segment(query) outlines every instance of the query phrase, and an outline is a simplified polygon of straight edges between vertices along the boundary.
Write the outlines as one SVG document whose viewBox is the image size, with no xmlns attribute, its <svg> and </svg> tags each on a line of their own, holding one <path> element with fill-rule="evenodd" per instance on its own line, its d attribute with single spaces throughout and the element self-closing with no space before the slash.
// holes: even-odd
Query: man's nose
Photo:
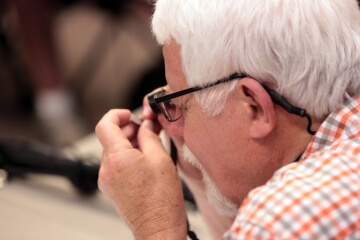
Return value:
<svg viewBox="0 0 360 240">
<path fill-rule="evenodd" d="M 158 115 L 158 120 L 162 126 L 164 130 L 168 131 L 169 132 L 171 136 L 181 138 L 183 137 L 183 135 L 184 121 L 182 117 L 176 121 L 174 122 L 169 122 L 167 119 L 166 121 L 165 117 L 161 114 Z"/>
</svg>

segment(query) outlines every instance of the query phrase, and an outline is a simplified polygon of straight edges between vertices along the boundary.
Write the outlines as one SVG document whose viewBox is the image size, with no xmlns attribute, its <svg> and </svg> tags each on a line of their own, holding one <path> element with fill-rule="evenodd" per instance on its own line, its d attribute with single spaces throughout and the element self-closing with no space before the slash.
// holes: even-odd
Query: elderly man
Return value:
<svg viewBox="0 0 360 240">
<path fill-rule="evenodd" d="M 107 195 L 138 239 L 185 239 L 188 232 L 183 198 L 177 168 L 181 171 L 188 184 L 201 193 L 194 191 L 195 197 L 202 194 L 199 179 L 203 181 L 207 199 L 220 215 L 226 216 L 235 221 L 223 233 L 223 239 L 360 239 L 360 14 L 356 0 L 227 0 L 158 0 L 152 22 L 154 34 L 162 46 L 166 67 L 167 86 L 151 94 L 144 102 L 143 123 L 139 128 L 130 121 L 130 112 L 126 110 L 112 110 L 104 116 L 95 129 L 104 148 L 103 160 L 99 175 L 99 187 Z M 176 168 L 163 146 L 157 134 L 161 128 L 167 132 L 179 150 L 179 162 Z M 209 222 L 223 224 L 222 218 L 213 217 Z"/>
</svg>

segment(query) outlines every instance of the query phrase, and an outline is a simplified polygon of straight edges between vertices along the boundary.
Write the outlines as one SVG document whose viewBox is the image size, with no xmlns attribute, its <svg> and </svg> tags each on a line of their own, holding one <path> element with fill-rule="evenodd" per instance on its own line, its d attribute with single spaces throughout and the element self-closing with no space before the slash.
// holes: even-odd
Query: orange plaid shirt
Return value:
<svg viewBox="0 0 360 240">
<path fill-rule="evenodd" d="M 354 99 L 349 98 L 343 108 L 336 113 L 331 113 L 322 124 L 303 155 L 301 161 L 290 164 L 278 170 L 266 185 L 257 188 L 250 192 L 240 208 L 237 217 L 230 230 L 224 234 L 223 239 L 348 239 L 360 239 L 360 98 Z"/>
</svg>

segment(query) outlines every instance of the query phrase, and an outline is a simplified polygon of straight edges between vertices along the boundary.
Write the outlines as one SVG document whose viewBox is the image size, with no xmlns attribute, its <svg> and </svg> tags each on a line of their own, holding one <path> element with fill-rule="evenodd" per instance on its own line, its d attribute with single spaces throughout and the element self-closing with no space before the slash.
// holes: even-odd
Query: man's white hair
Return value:
<svg viewBox="0 0 360 240">
<path fill-rule="evenodd" d="M 286 98 L 294 105 L 306 109 L 308 113 L 320 119 L 339 108 L 342 104 L 347 93 L 351 96 L 360 96 L 360 13 L 356 0 L 198 0 L 158 0 L 152 22 L 153 31 L 160 44 L 165 44 L 174 39 L 181 47 L 181 53 L 183 68 L 189 86 L 206 84 L 236 72 L 246 73 L 261 82 L 269 85 Z M 208 114 L 216 114 L 220 112 L 224 105 L 227 96 L 230 92 L 234 83 L 220 85 L 201 94 L 199 100 Z"/>
</svg>

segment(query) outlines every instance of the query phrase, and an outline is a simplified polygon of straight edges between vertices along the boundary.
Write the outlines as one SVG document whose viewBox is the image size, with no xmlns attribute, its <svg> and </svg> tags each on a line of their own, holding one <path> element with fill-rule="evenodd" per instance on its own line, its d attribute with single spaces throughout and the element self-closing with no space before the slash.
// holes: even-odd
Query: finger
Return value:
<svg viewBox="0 0 360 240">
<path fill-rule="evenodd" d="M 140 126 L 132 122 L 129 122 L 128 124 L 121 128 L 122 131 L 125 137 L 131 141 L 132 141 L 132 139 L 136 138 L 136 137 L 139 127 Z"/>
<path fill-rule="evenodd" d="M 155 119 L 156 117 L 156 115 L 152 110 L 148 102 L 148 96 L 153 94 L 158 91 L 162 89 L 164 87 L 161 87 L 154 90 L 150 93 L 146 95 L 143 99 L 143 110 L 141 115 L 141 119 L 145 120 L 146 119 Z"/>
<path fill-rule="evenodd" d="M 141 126 L 139 130 L 138 137 L 138 142 L 140 150 L 146 155 L 160 156 L 162 154 L 168 155 L 164 148 L 160 139 L 158 135 L 154 133 L 154 127 L 155 129 L 154 123 L 150 120 L 145 120 Z"/>
<path fill-rule="evenodd" d="M 152 110 L 149 104 L 148 103 L 147 97 L 146 96 L 146 101 L 144 98 L 143 108 L 140 118 L 144 120 L 147 119 L 152 119 L 156 118 L 156 115 Z"/>
<path fill-rule="evenodd" d="M 99 140 L 102 145 L 105 149 L 114 148 L 118 147 L 127 148 L 131 147 L 131 144 L 121 129 L 121 127 L 129 123 L 130 111 L 122 109 L 115 110 L 111 110 L 105 114 L 96 126 L 95 130 Z"/>
</svg>

